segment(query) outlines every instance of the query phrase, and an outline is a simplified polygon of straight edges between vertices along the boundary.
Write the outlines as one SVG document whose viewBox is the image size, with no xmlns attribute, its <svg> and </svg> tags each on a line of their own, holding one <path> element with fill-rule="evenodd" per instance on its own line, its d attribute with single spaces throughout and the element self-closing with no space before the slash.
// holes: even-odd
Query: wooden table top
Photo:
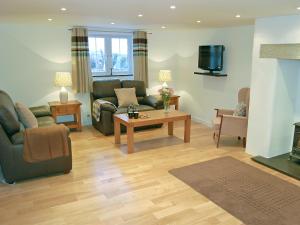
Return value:
<svg viewBox="0 0 300 225">
<path fill-rule="evenodd" d="M 158 123 L 169 122 L 179 120 L 183 120 L 190 116 L 190 114 L 183 112 L 182 112 L 175 110 L 171 110 L 170 112 L 166 113 L 162 110 L 152 110 L 154 111 L 150 111 L 140 112 L 139 115 L 149 116 L 148 118 L 130 119 L 129 118 L 127 114 L 115 114 L 114 117 L 118 119 L 124 124 L 131 124 L 135 126 L 142 126 L 148 124 L 154 124 Z"/>
<path fill-rule="evenodd" d="M 53 106 L 58 106 L 73 105 L 81 105 L 82 103 L 80 101 L 76 100 L 70 100 L 66 103 L 61 103 L 60 101 L 56 101 L 48 102 L 48 103 L 50 107 Z"/>
</svg>

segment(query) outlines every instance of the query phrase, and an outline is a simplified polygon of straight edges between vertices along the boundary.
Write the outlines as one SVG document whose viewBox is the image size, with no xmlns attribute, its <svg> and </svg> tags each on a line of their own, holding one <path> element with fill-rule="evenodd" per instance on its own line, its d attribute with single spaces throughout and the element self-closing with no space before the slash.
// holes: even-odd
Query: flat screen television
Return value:
<svg viewBox="0 0 300 225">
<path fill-rule="evenodd" d="M 223 69 L 223 53 L 225 49 L 226 48 L 222 45 L 210 45 L 208 46 L 199 46 L 199 50 L 198 67 L 201 69 L 209 71 L 211 73 L 213 73 L 215 71 L 222 71 Z"/>
</svg>

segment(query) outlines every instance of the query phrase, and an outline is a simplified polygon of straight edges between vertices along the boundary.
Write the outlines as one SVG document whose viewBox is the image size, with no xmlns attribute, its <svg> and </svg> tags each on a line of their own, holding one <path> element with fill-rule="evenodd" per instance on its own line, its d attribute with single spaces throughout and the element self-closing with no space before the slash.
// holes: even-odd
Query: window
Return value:
<svg viewBox="0 0 300 225">
<path fill-rule="evenodd" d="M 89 35 L 89 46 L 91 66 L 92 73 L 94 77 L 121 76 L 132 76 L 133 66 L 132 35 L 130 34 L 117 34 L 99 33 L 94 33 Z"/>
</svg>

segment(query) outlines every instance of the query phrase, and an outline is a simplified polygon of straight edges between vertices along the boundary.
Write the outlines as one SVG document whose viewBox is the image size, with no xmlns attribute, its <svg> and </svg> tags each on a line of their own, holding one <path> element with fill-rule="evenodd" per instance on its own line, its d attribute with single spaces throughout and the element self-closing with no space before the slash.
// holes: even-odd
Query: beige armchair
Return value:
<svg viewBox="0 0 300 225">
<path fill-rule="evenodd" d="M 247 131 L 248 119 L 249 104 L 250 94 L 250 88 L 243 88 L 239 90 L 238 97 L 238 102 L 241 103 L 241 102 L 245 103 L 247 107 L 246 110 L 246 116 L 244 117 L 238 116 L 234 116 L 234 110 L 222 109 L 216 109 L 217 113 L 215 118 L 213 121 L 214 130 L 214 134 L 213 137 L 217 144 L 217 149 L 219 146 L 220 137 L 223 133 L 225 135 L 229 135 L 238 137 L 239 139 L 243 138 L 243 145 L 245 148 L 246 144 Z"/>
</svg>

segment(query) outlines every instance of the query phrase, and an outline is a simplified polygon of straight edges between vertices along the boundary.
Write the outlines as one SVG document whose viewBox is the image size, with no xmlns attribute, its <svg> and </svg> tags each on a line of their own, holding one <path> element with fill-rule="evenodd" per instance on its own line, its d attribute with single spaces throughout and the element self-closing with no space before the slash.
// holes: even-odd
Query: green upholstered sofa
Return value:
<svg viewBox="0 0 300 225">
<path fill-rule="evenodd" d="M 108 101 L 112 103 L 117 106 L 117 111 L 111 104 L 104 104 L 101 108 L 101 119 L 98 123 L 92 116 L 92 123 L 95 128 L 105 135 L 109 135 L 114 133 L 113 116 L 116 112 L 118 114 L 127 112 L 127 107 L 118 107 L 118 102 L 114 89 L 123 88 L 136 88 L 136 95 L 138 100 L 139 106 L 137 106 L 137 110 L 140 112 L 161 109 L 163 108 L 163 104 L 161 100 L 157 99 L 157 97 L 146 94 L 146 90 L 145 86 L 144 81 L 130 80 L 121 81 L 117 79 L 116 80 L 96 81 L 93 82 L 93 91 L 90 95 L 91 101 L 91 113 L 93 110 L 93 103 L 96 99 L 100 99 Z M 161 127 L 161 123 L 157 125 L 149 126 L 139 128 L 141 129 Z M 121 128 L 123 132 L 127 129 L 122 126 Z"/>
<path fill-rule="evenodd" d="M 34 163 L 29 163 L 23 160 L 23 149 L 24 137 L 13 102 L 8 94 L 0 90 L 0 164 L 3 176 L 7 183 L 12 183 L 16 181 L 54 173 L 62 172 L 67 173 L 72 169 L 71 141 L 69 137 L 68 145 L 70 150 L 70 155 L 66 157 L 62 157 L 42 162 Z M 30 108 L 37 119 L 39 127 L 43 127 L 55 124 L 55 120 L 51 117 L 51 113 L 48 106 L 43 106 L 41 107 L 36 107 Z"/>
</svg>

